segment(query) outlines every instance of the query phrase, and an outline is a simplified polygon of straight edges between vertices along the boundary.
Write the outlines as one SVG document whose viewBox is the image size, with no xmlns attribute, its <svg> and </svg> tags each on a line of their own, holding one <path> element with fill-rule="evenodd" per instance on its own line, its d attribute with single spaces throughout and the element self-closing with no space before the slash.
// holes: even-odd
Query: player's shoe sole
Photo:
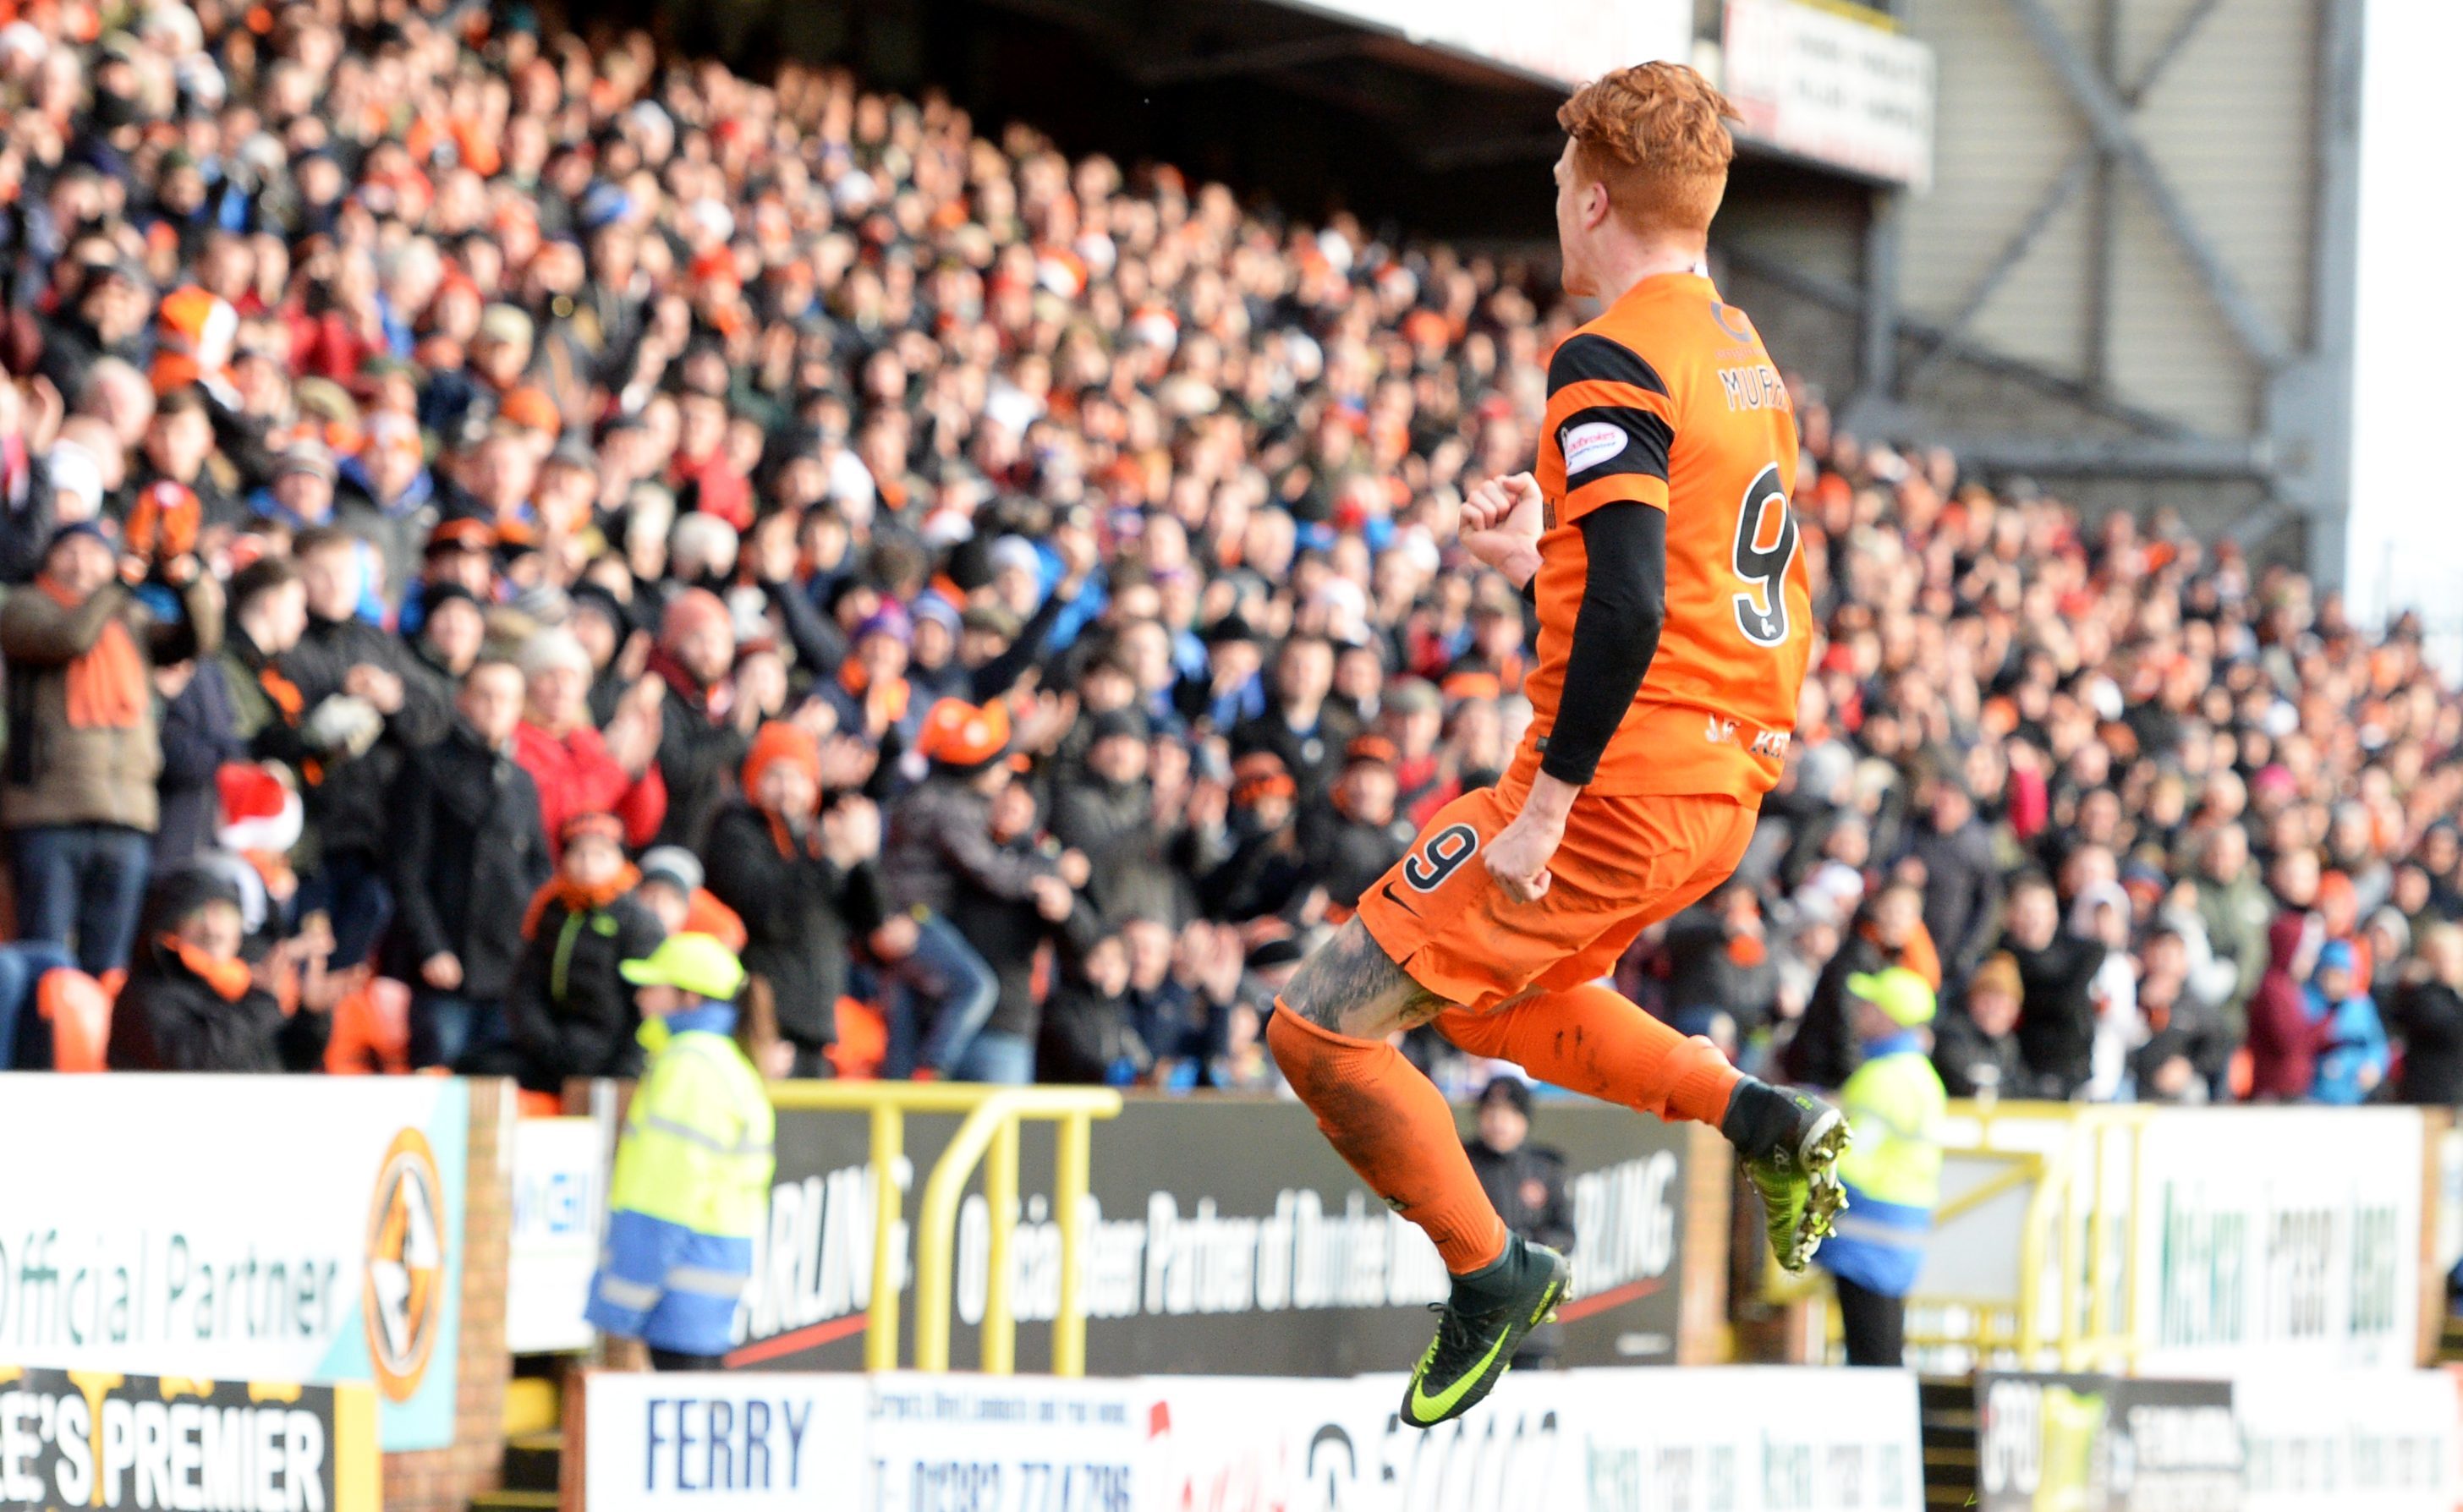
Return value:
<svg viewBox="0 0 2463 1512">
<path fill-rule="evenodd" d="M 1778 1264 L 1790 1273 L 1803 1271 L 1848 1202 L 1837 1167 L 1852 1139 L 1850 1125 L 1837 1110 L 1807 1094 L 1791 1091 L 1783 1092 L 1798 1114 L 1787 1138 L 1761 1154 L 1744 1157 L 1744 1172 L 1764 1204 L 1768 1239 Z"/>
<path fill-rule="evenodd" d="M 1439 1307 L 1439 1330 L 1412 1373 L 1399 1415 L 1403 1422 L 1424 1430 L 1464 1414 L 1485 1397 L 1507 1371 L 1520 1342 L 1535 1327 L 1550 1318 L 1567 1285 L 1571 1267 L 1558 1252 L 1515 1237 L 1510 1240 L 1506 1258 L 1515 1270 L 1508 1288 L 1485 1296 L 1457 1281 L 1452 1298 Z"/>
</svg>

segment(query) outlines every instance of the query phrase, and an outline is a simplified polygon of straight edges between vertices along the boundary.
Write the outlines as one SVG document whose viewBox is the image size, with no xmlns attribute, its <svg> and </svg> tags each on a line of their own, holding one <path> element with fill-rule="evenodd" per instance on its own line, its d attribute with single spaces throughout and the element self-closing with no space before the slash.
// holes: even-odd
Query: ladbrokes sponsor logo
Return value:
<svg viewBox="0 0 2463 1512">
<path fill-rule="evenodd" d="M 417 1392 L 442 1328 L 447 1270 L 443 1182 L 430 1147 L 419 1129 L 405 1128 L 396 1135 L 381 1165 L 370 1209 L 363 1290 L 367 1343 L 378 1385 L 388 1400 L 406 1401 Z"/>
</svg>

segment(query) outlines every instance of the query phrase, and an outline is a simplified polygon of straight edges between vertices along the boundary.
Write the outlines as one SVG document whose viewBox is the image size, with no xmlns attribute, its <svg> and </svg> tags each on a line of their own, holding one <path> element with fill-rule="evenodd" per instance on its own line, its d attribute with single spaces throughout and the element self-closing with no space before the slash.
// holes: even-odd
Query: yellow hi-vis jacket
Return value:
<svg viewBox="0 0 2463 1512">
<path fill-rule="evenodd" d="M 634 1095 L 616 1157 L 610 1191 L 608 1234 L 587 1312 L 599 1329 L 686 1354 L 720 1355 L 732 1344 L 735 1303 L 752 1272 L 754 1244 L 764 1223 L 774 1167 L 774 1115 L 759 1075 L 730 1036 L 732 1009 L 706 1006 L 644 1024 L 641 1038 L 653 1058 Z"/>
</svg>

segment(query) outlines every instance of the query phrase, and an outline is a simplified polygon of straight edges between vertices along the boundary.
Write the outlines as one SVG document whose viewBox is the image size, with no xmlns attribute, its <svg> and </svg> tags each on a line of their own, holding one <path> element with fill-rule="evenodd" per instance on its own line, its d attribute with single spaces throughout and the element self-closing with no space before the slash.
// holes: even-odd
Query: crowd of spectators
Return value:
<svg viewBox="0 0 2463 1512">
<path fill-rule="evenodd" d="M 621 962 L 684 928 L 739 943 L 753 979 L 747 1028 L 765 1071 L 1272 1089 L 1259 1023 L 1305 949 L 1456 792 L 1496 779 L 1527 724 L 1525 606 L 1453 540 L 1461 491 L 1532 459 L 1547 353 L 1579 320 L 1534 266 L 1286 221 L 1159 165 L 1135 171 L 791 63 L 765 85 L 611 32 L 584 41 L 454 0 L 292 0 L 268 6 L 43 0 L 2 28 L 0 580 L 8 732 L 1 797 L 17 933 L 0 954 L 0 1065 L 47 1066 L 67 1053 L 46 984 L 86 973 L 117 994 L 105 1058 L 123 1069 L 384 1069 L 443 1065 L 556 1084 L 640 1067 Z M 2365 634 L 2297 575 L 2120 513 L 2095 526 L 2022 483 L 1988 487 L 1945 453 L 1860 443 L 1798 385 L 1804 457 L 1795 500 L 1821 627 L 1788 769 L 1733 884 L 1640 940 L 1619 975 L 1637 1001 L 1755 1067 L 1835 1087 L 1853 1067 L 1843 978 L 1904 963 L 1944 988 L 1936 1058 L 1954 1093 L 2010 1096 L 2463 1101 L 2463 852 L 2455 825 L 2463 707 L 2424 663 L 2412 625 Z M 1449 1087 L 1479 1075 L 1431 1037 L 1409 1048 Z"/>
</svg>

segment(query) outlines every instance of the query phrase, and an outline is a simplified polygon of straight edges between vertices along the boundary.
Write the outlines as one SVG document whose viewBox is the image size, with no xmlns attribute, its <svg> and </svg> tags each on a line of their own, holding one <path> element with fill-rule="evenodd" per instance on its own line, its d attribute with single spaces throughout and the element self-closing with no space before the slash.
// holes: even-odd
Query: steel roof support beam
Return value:
<svg viewBox="0 0 2463 1512">
<path fill-rule="evenodd" d="M 2139 140 L 2125 107 L 2088 58 L 2079 49 L 2040 0 L 2005 0 L 2016 12 L 2089 126 L 2099 147 L 2130 170 L 2242 346 L 2272 371 L 2293 360 L 2293 350 L 2266 314 L 2248 296 Z"/>
<path fill-rule="evenodd" d="M 2274 475 L 2263 443 L 2245 440 L 2133 437 L 2107 440 L 2015 434 L 1952 435 L 1941 441 L 1963 464 L 1994 472 L 2038 474 L 2051 477 L 2121 477 L 2267 481 Z"/>
<path fill-rule="evenodd" d="M 2310 573 L 2321 584 L 2339 585 L 2347 579 L 2346 524 L 2350 504 L 2357 280 L 2361 59 L 2363 45 L 2363 0 L 2321 0 L 2318 11 L 2318 104 L 2316 112 L 2316 202 L 2311 241 L 2309 349 L 2296 364 L 2275 374 L 2267 394 L 2265 424 L 2283 441 L 2288 462 L 2275 489 L 2278 501 L 2307 513 Z"/>
<path fill-rule="evenodd" d="M 2098 177 L 2098 169 L 2113 160 L 2093 138 L 2075 148 L 2051 184 L 1944 326 L 1946 333 L 1963 335 L 1992 297 L 2015 272 L 2060 211 Z M 2121 103 L 2133 116 L 2222 0 L 2200 0 L 2186 11 L 2135 82 L 2122 89 Z M 1940 342 L 1928 342 L 1907 365 L 1904 380 L 1910 381 L 1946 350 Z"/>
<path fill-rule="evenodd" d="M 1901 313 L 1896 323 L 1903 336 L 1938 343 L 1946 355 L 1994 375 L 2009 378 L 2148 436 L 2180 438 L 2191 433 L 2178 421 L 2096 394 L 2079 380 L 1989 348 L 1917 317 Z M 1805 300 L 1844 314 L 1859 315 L 1863 308 L 1862 287 L 1809 271 L 1790 260 L 1734 243 L 1713 242 L 1712 257 Z"/>
<path fill-rule="evenodd" d="M 1899 365 L 1900 315 L 1904 191 L 1891 185 L 1878 185 L 1869 192 L 1860 257 L 1862 294 L 1857 310 L 1857 389 L 1844 408 L 1844 418 L 1859 425 L 1874 415 L 1894 406 L 1905 386 Z M 1903 19 L 1906 0 L 1873 0 L 1872 6 L 1894 24 Z"/>
</svg>

